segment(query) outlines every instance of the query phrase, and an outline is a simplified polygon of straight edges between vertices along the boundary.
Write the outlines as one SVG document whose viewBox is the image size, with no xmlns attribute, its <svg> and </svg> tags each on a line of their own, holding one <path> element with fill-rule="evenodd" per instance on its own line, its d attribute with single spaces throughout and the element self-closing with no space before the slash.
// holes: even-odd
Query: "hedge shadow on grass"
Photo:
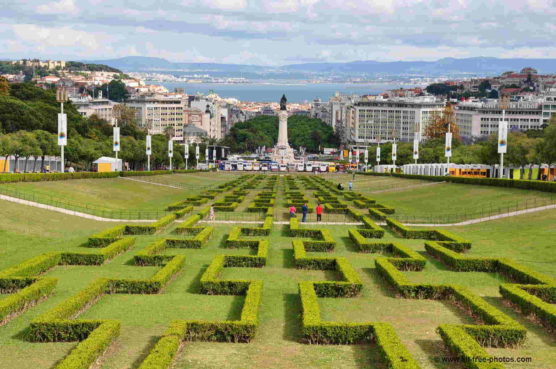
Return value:
<svg viewBox="0 0 556 369">
<path fill-rule="evenodd" d="M 441 360 L 442 358 L 448 358 L 452 356 L 446 347 L 443 340 L 440 338 L 436 340 L 428 339 L 418 339 L 414 342 L 427 354 L 427 358 L 439 358 L 440 360 L 429 360 L 433 367 L 439 369 L 465 369 L 466 367 L 461 363 L 454 362 L 450 362 L 442 363 Z"/>
<path fill-rule="evenodd" d="M 284 322 L 285 322 L 282 336 L 286 341 L 295 342 L 299 342 L 301 338 L 301 333 L 300 329 L 301 323 L 301 303 L 300 298 L 298 294 L 291 293 L 283 294 L 284 312 Z"/>
<path fill-rule="evenodd" d="M 188 293 L 196 294 L 200 294 L 201 292 L 201 285 L 200 281 L 202 276 L 205 272 L 208 267 L 208 264 L 204 264 L 200 269 L 198 273 L 194 276 L 189 285 L 189 286 L 186 291 Z"/>
<path fill-rule="evenodd" d="M 136 359 L 132 362 L 131 367 L 133 369 L 137 369 L 149 354 L 156 344 L 161 337 L 162 336 L 150 336 L 147 342 L 140 351 L 140 352 Z M 93 368 L 95 367 L 94 365 Z"/>
</svg>

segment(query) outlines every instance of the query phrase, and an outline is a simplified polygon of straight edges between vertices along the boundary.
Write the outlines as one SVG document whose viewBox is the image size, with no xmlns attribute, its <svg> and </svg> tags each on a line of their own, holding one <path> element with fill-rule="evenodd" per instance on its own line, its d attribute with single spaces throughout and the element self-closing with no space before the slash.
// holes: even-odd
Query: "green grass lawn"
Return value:
<svg viewBox="0 0 556 369">
<path fill-rule="evenodd" d="M 186 369 L 323 368 L 360 369 L 377 368 L 378 349 L 373 345 L 308 345 L 299 343 L 301 309 L 297 283 L 303 280 L 329 280 L 339 278 L 335 272 L 294 269 L 291 239 L 280 225 L 275 225 L 270 236 L 270 250 L 267 265 L 263 268 L 226 268 L 220 277 L 263 280 L 264 286 L 259 318 L 260 324 L 255 340 L 247 344 L 187 342 L 177 356 L 174 368 Z M 249 249 L 224 249 L 223 242 L 233 225 L 219 224 L 208 245 L 201 249 L 166 249 L 166 255 L 186 255 L 186 263 L 180 274 L 158 295 L 106 295 L 79 316 L 85 319 L 116 319 L 122 322 L 121 334 L 105 355 L 98 367 L 107 369 L 136 368 L 171 321 L 175 319 L 237 319 L 243 304 L 243 296 L 207 296 L 199 293 L 199 278 L 213 258 L 220 254 L 247 254 Z M 324 320 L 352 322 L 382 321 L 391 323 L 402 341 L 423 368 L 462 368 L 452 364 L 448 365 L 434 362 L 434 357 L 446 355 L 443 343 L 435 329 L 441 323 L 473 323 L 473 319 L 454 305 L 438 301 L 397 298 L 375 270 L 374 260 L 379 254 L 363 254 L 358 251 L 348 237 L 349 226 L 328 226 L 337 242 L 336 250 L 325 255 L 345 256 L 359 273 L 364 285 L 361 295 L 354 298 L 320 298 L 319 302 Z M 153 241 L 171 233 L 174 226 L 170 226 L 159 235 L 139 236 L 133 248 L 102 266 L 76 266 L 56 267 L 45 275 L 60 278 L 54 295 L 0 328 L 0 368 L 21 369 L 32 367 L 36 369 L 50 368 L 73 348 L 76 343 L 30 343 L 20 338 L 31 320 L 81 290 L 95 279 L 103 277 L 149 278 L 158 267 L 138 267 L 129 263 L 133 255 Z M 94 222 L 0 201 L 0 270 L 44 252 L 59 250 L 83 250 L 80 246 L 88 235 L 115 224 Z M 553 210 L 469 226 L 449 229 L 473 242 L 472 255 L 510 258 L 556 278 L 556 253 L 554 249 L 554 236 L 556 229 L 556 211 Z M 553 367 L 556 360 L 556 338 L 505 306 L 498 292 L 498 285 L 505 280 L 497 274 L 473 272 L 454 272 L 425 253 L 424 240 L 404 240 L 387 231 L 385 240 L 395 240 L 420 252 L 427 258 L 427 265 L 422 272 L 405 272 L 412 282 L 451 283 L 464 285 L 525 326 L 528 331 L 528 340 L 523 347 L 487 350 L 497 356 L 531 356 L 534 362 L 520 366 L 506 366 L 517 369 L 545 369 Z"/>
<path fill-rule="evenodd" d="M 433 182 L 401 178 L 357 175 L 353 182 L 355 191 L 364 193 L 376 199 L 379 203 L 396 208 L 396 218 L 407 222 L 438 223 L 457 222 L 497 214 L 552 204 L 556 204 L 556 196 L 550 193 L 526 190 L 484 186 L 478 186 L 450 183 L 433 184 Z M 347 183 L 352 179 L 351 175 L 341 174 L 329 174 L 326 178 L 336 182 L 342 182 L 347 189 Z"/>
<path fill-rule="evenodd" d="M 43 203 L 73 208 L 72 204 L 78 206 L 79 210 L 92 213 L 99 209 L 114 210 L 129 210 L 134 211 L 163 210 L 169 204 L 199 193 L 204 190 L 230 180 L 238 176 L 233 174 L 225 175 L 216 175 L 212 173 L 189 173 L 185 174 L 178 174 L 142 177 L 95 179 L 84 179 L 64 181 L 20 183 L 5 184 L 0 187 L 0 193 L 10 194 L 10 191 L 17 191 L 19 197 Z M 170 186 L 161 186 L 157 184 L 164 184 Z M 87 211 L 88 206 L 91 210 Z"/>
</svg>

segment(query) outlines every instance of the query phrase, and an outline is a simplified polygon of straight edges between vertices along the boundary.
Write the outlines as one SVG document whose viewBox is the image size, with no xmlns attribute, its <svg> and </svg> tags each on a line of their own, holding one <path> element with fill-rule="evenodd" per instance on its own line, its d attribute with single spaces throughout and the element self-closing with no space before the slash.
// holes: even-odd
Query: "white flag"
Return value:
<svg viewBox="0 0 556 369">
<path fill-rule="evenodd" d="M 200 152 L 199 145 L 197 145 L 196 148 L 196 160 L 199 160 L 200 156 Z"/>
<path fill-rule="evenodd" d="M 115 152 L 119 152 L 120 150 L 120 127 L 113 127 L 113 151 Z"/>
<path fill-rule="evenodd" d="M 349 161 L 351 164 L 352 160 L 352 152 L 350 148 L 349 153 Z"/>
<path fill-rule="evenodd" d="M 359 157 L 359 150 L 357 150 L 355 151 L 356 163 L 359 163 L 360 158 Z"/>
<path fill-rule="evenodd" d="M 396 161 L 397 159 L 397 145 L 398 144 L 394 143 L 392 145 L 392 161 Z"/>
<path fill-rule="evenodd" d="M 189 146 L 186 142 L 184 145 L 184 156 L 187 160 L 189 157 Z"/>
<path fill-rule="evenodd" d="M 173 141 L 171 138 L 168 142 L 168 157 L 172 158 L 173 156 Z"/>
<path fill-rule="evenodd" d="M 508 122 L 504 120 L 499 122 L 498 137 L 498 152 L 499 154 L 506 153 L 507 151 L 507 146 L 508 126 Z"/>
<path fill-rule="evenodd" d="M 152 137 L 151 135 L 147 135 L 146 138 L 146 155 L 150 156 L 151 154 L 152 156 Z"/>
<path fill-rule="evenodd" d="M 419 158 L 419 140 L 418 138 L 414 138 L 413 145 L 413 158 L 414 160 L 418 160 Z"/>
<path fill-rule="evenodd" d="M 380 146 L 377 146 L 376 155 L 376 160 L 378 164 L 380 162 L 380 158 L 381 152 Z"/>
<path fill-rule="evenodd" d="M 67 144 L 67 115 L 64 113 L 58 113 L 58 145 L 61 146 L 66 146 Z"/>
<path fill-rule="evenodd" d="M 446 135 L 445 140 L 446 138 L 445 145 L 445 156 L 446 158 L 450 158 L 452 155 L 452 134 L 451 132 L 447 132 Z"/>
<path fill-rule="evenodd" d="M 364 160 L 366 165 L 368 163 L 368 159 L 369 155 L 368 149 L 365 149 L 364 156 Z"/>
</svg>

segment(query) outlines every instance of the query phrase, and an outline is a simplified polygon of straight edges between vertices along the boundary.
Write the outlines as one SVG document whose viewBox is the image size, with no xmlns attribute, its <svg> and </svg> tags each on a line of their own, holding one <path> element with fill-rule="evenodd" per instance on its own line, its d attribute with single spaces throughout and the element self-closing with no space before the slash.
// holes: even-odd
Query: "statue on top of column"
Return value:
<svg viewBox="0 0 556 369">
<path fill-rule="evenodd" d="M 284 93 L 280 101 L 280 110 L 284 110 L 283 111 L 287 110 L 286 107 L 287 101 L 287 99 Z"/>
</svg>

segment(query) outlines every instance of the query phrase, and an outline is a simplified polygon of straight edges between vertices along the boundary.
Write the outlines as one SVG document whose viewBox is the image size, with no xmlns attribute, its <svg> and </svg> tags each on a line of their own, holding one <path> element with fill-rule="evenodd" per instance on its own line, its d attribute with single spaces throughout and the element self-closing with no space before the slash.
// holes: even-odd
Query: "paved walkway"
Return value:
<svg viewBox="0 0 556 369">
<path fill-rule="evenodd" d="M 34 202 L 0 194 L 0 199 L 11 202 L 35 207 L 92 220 L 107 222 L 126 222 L 149 223 L 157 220 L 131 219 L 118 219 L 106 218 L 84 213 Z M 464 226 L 473 224 L 531 213 L 552 209 L 556 209 L 556 204 L 522 210 L 480 218 L 465 221 L 457 223 L 433 224 L 425 224 L 403 223 L 407 226 L 424 227 L 449 227 Z M 263 220 L 257 221 L 225 220 L 217 221 L 212 221 L 202 220 L 201 223 L 212 223 L 231 224 L 235 223 L 252 224 L 261 224 Z M 350 222 L 306 222 L 302 224 L 313 225 L 362 225 L 362 223 Z M 277 221 L 273 224 L 289 224 L 289 221 Z M 386 225 L 382 222 L 377 225 Z"/>
<path fill-rule="evenodd" d="M 177 189 L 182 190 L 185 188 L 171 185 L 164 184 L 153 182 L 147 181 L 129 177 L 119 177 L 119 178 L 132 181 L 144 183 L 161 186 Z"/>
<path fill-rule="evenodd" d="M 221 224 L 233 224 L 237 223 L 246 224 L 260 224 L 264 222 L 264 220 L 254 221 L 232 220 L 216 220 L 214 221 L 202 220 L 198 223 Z M 355 226 L 364 224 L 360 222 L 304 222 L 300 222 L 300 224 L 313 225 L 351 225 Z M 284 225 L 288 225 L 290 221 L 274 221 L 273 224 Z"/>
<path fill-rule="evenodd" d="M 473 219 L 461 222 L 456 223 L 442 224 L 403 224 L 409 226 L 438 227 L 445 227 L 464 226 L 478 223 L 510 217 L 531 213 L 552 209 L 556 209 L 556 204 L 554 205 L 550 205 L 522 210 L 507 213 L 503 214 L 499 214 L 486 217 Z"/>
<path fill-rule="evenodd" d="M 52 206 L 30 201 L 4 195 L 0 195 L 0 200 L 10 201 L 11 202 L 35 207 L 53 211 L 69 215 L 77 216 L 83 218 L 97 221 L 110 222 L 130 222 L 151 223 L 157 220 L 139 220 L 117 219 L 106 218 L 93 215 L 81 212 L 74 211 L 62 208 Z"/>
</svg>

